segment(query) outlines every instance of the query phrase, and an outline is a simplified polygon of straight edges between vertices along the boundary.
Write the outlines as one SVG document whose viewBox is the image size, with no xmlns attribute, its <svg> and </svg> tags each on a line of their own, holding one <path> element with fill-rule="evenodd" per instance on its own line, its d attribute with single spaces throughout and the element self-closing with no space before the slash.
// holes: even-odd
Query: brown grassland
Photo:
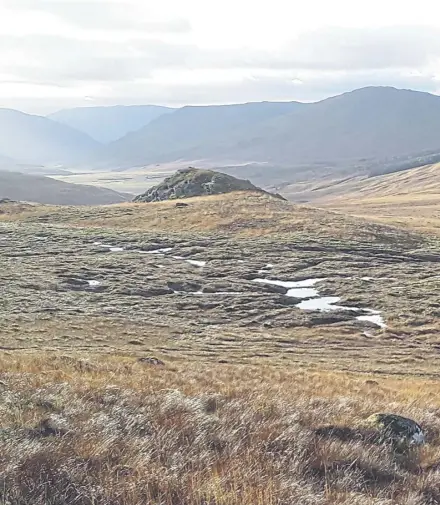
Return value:
<svg viewBox="0 0 440 505">
<path fill-rule="evenodd" d="M 0 504 L 16 505 L 428 505 L 440 503 L 439 282 L 440 277 L 439 240 L 432 225 L 423 226 L 424 213 L 403 227 L 383 225 L 387 218 L 369 206 L 335 205 L 337 212 L 299 206 L 253 194 L 236 194 L 190 200 L 186 208 L 176 208 L 175 202 L 94 207 L 55 207 L 20 204 L 2 205 L 0 216 L 0 279 L 3 289 L 0 312 L 1 355 Z M 342 305 L 379 308 L 388 324 L 386 330 L 356 322 L 351 312 L 308 313 L 286 303 L 285 292 L 275 292 L 252 282 L 267 262 L 274 265 L 268 276 L 284 279 L 324 278 L 319 293 L 340 296 Z M 402 455 L 387 445 L 370 443 L 353 435 L 343 439 L 319 437 L 314 430 L 325 424 L 356 428 L 373 412 L 392 412 L 417 420 L 426 432 L 427 444 Z M 138 254 L 152 246 L 173 248 L 172 255 Z M 102 251 L 97 242 L 123 246 L 123 252 Z M 98 291 L 80 283 L 82 278 L 100 279 Z M 165 366 L 140 362 L 139 357 L 158 356 Z M 207 261 L 207 267 L 198 268 L 175 257 Z M 369 216 L 378 221 L 349 217 L 350 213 Z"/>
</svg>

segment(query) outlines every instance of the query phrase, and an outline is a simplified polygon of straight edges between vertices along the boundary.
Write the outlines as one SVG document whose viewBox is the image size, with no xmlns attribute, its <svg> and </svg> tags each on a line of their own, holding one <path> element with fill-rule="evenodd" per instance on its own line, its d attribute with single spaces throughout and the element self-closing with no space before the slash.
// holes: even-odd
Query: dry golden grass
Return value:
<svg viewBox="0 0 440 505">
<path fill-rule="evenodd" d="M 396 173 L 359 180 L 352 180 L 326 188 L 326 192 L 315 191 L 315 203 L 319 206 L 386 224 L 390 224 L 424 233 L 440 235 L 440 163 Z"/>
<path fill-rule="evenodd" d="M 0 440 L 0 503 L 54 505 L 136 505 L 146 503 L 153 505 L 289 505 L 293 504 L 426 505 L 440 501 L 440 474 L 434 469 L 440 458 L 440 401 L 437 382 L 302 370 L 272 365 L 245 366 L 189 364 L 181 360 L 167 363 L 164 367 L 150 366 L 120 355 L 108 358 L 81 355 L 3 354 L 0 358 L 2 405 Z M 355 427 L 374 411 L 391 411 L 414 418 L 422 424 L 428 438 L 427 447 L 404 455 L 394 453 L 390 447 L 360 441 L 318 437 L 313 431 L 318 427 L 330 424 Z"/>
<path fill-rule="evenodd" d="M 0 222 L 38 222 L 81 227 L 121 229 L 137 231 L 152 231 L 172 233 L 189 232 L 214 232 L 246 237 L 271 236 L 275 234 L 313 235 L 321 237 L 348 240 L 375 238 L 379 232 L 393 233 L 392 231 L 380 230 L 374 223 L 350 217 L 342 213 L 319 209 L 308 206 L 298 205 L 259 193 L 243 192 L 236 192 L 227 194 L 144 204 L 128 203 L 108 206 L 80 207 L 39 205 L 35 206 L 2 206 L 3 214 L 0 214 Z M 188 207 L 176 208 L 178 202 L 188 203 Z"/>
</svg>

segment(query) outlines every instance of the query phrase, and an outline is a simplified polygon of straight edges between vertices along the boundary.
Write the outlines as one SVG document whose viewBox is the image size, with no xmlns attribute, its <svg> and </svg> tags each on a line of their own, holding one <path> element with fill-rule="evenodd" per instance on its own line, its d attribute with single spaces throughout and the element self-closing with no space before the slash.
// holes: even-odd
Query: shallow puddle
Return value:
<svg viewBox="0 0 440 505">
<path fill-rule="evenodd" d="M 206 265 L 206 261 L 192 260 L 185 260 L 190 264 L 199 267 L 204 267 Z"/>
<path fill-rule="evenodd" d="M 323 278 L 317 278 L 307 279 L 300 281 L 284 281 L 261 278 L 257 278 L 252 282 L 280 286 L 287 288 L 288 290 L 285 296 L 300 298 L 305 299 L 295 306 L 301 310 L 312 311 L 329 312 L 339 310 L 358 312 L 364 311 L 370 313 L 367 315 L 358 316 L 355 318 L 359 321 L 370 322 L 382 328 L 387 327 L 380 312 L 370 309 L 363 309 L 356 307 L 352 307 L 337 305 L 341 298 L 336 296 L 328 296 L 320 297 L 317 289 L 312 287 L 321 281 L 326 280 Z M 364 280 L 374 280 L 371 278 L 363 278 Z"/>
<path fill-rule="evenodd" d="M 370 322 L 382 328 L 387 328 L 387 326 L 385 323 L 384 319 L 380 313 L 380 312 L 375 311 L 367 309 L 372 314 L 370 315 L 359 316 L 355 319 L 362 321 Z"/>
<path fill-rule="evenodd" d="M 89 285 L 91 287 L 97 287 L 101 285 L 101 282 L 96 280 L 86 280 L 86 281 Z"/>
<path fill-rule="evenodd" d="M 162 248 L 150 250 L 142 250 L 138 251 L 139 253 L 144 254 L 164 254 L 169 252 L 172 251 L 173 248 L 169 247 L 165 248 Z"/>
<path fill-rule="evenodd" d="M 318 290 L 311 287 L 323 280 L 322 278 L 312 279 L 307 279 L 300 281 L 286 281 L 274 280 L 262 278 L 257 278 L 252 281 L 263 284 L 274 285 L 284 287 L 288 290 L 285 296 L 291 297 L 302 298 L 313 298 L 319 296 Z"/>
</svg>

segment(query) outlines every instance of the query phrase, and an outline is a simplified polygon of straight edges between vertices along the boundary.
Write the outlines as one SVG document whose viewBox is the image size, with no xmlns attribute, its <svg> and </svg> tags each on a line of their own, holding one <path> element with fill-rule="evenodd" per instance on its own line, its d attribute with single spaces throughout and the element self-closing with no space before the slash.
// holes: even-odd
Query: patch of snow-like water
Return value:
<svg viewBox="0 0 440 505">
<path fill-rule="evenodd" d="M 144 254 L 164 254 L 169 252 L 172 251 L 173 248 L 169 247 L 165 248 L 162 248 L 150 250 L 142 250 L 138 251 L 139 253 Z"/>
<path fill-rule="evenodd" d="M 100 247 L 108 249 L 111 252 L 120 252 L 124 251 L 124 249 L 123 247 L 119 247 L 108 244 L 104 244 L 97 242 L 95 242 L 94 245 L 100 246 Z"/>
<path fill-rule="evenodd" d="M 285 296 L 300 298 L 305 299 L 295 306 L 300 309 L 310 311 L 317 311 L 326 312 L 338 310 L 343 310 L 357 312 L 365 311 L 369 314 L 355 317 L 359 321 L 370 322 L 382 328 L 387 327 L 381 313 L 372 309 L 363 309 L 356 307 L 352 307 L 337 305 L 341 298 L 334 296 L 328 296 L 320 297 L 317 289 L 312 287 L 326 279 L 322 278 L 306 279 L 302 281 L 286 281 L 274 280 L 262 278 L 252 280 L 255 282 L 266 284 L 281 286 L 287 288 L 288 290 Z"/>
<path fill-rule="evenodd" d="M 334 304 L 340 301 L 340 297 L 319 297 L 317 298 L 313 298 L 303 301 L 296 305 L 299 308 L 303 310 L 318 311 L 324 311 L 324 312 L 343 309 L 343 307 L 335 305 Z"/>
<path fill-rule="evenodd" d="M 258 271 L 259 274 L 263 274 L 268 273 L 268 270 L 272 270 L 270 269 L 274 268 L 274 265 L 269 263 L 270 264 L 265 265 L 262 269 Z"/>
<path fill-rule="evenodd" d="M 279 286 L 284 287 L 288 290 L 286 296 L 290 297 L 303 298 L 313 298 L 318 296 L 318 290 L 312 287 L 324 279 L 320 278 L 314 279 L 308 279 L 300 281 L 284 281 L 267 279 L 261 278 L 257 278 L 252 281 L 259 283 Z"/>
<path fill-rule="evenodd" d="M 206 265 L 206 261 L 192 260 L 185 260 L 190 264 L 199 267 L 204 267 Z"/>
<path fill-rule="evenodd" d="M 88 281 L 89 286 L 92 287 L 97 287 L 101 285 L 101 282 L 96 280 L 86 280 L 87 283 Z"/>
<path fill-rule="evenodd" d="M 381 315 L 379 311 L 375 311 L 371 309 L 366 309 L 370 314 L 371 315 L 358 316 L 356 319 L 360 321 L 365 321 L 370 322 L 382 328 L 386 328 L 387 326 L 385 323 L 383 316 Z"/>
<path fill-rule="evenodd" d="M 181 256 L 173 256 L 173 259 L 185 261 L 190 264 L 198 267 L 202 267 L 206 266 L 207 261 L 196 260 L 186 259 L 185 257 Z"/>
</svg>

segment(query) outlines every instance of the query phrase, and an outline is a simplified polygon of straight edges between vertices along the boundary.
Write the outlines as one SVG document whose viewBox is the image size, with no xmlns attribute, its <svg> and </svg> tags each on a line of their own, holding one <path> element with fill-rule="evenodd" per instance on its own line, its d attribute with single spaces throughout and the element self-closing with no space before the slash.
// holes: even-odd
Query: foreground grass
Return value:
<svg viewBox="0 0 440 505">
<path fill-rule="evenodd" d="M 440 457 L 440 422 L 438 418 L 440 403 L 437 383 L 413 379 L 404 381 L 388 378 L 303 370 L 271 365 L 245 366 L 190 364 L 178 360 L 163 367 L 150 366 L 124 357 L 44 356 L 37 354 L 7 354 L 0 357 L 2 400 L 0 448 L 0 503 L 23 504 L 97 504 L 235 505 L 347 504 L 407 505 L 440 503 L 440 475 L 434 468 Z M 423 424 L 430 443 L 419 453 L 399 457 L 388 448 L 354 440 L 344 441 L 318 438 L 312 430 L 326 424 L 355 426 L 373 412 L 386 410 L 412 417 Z M 51 418 L 50 429 L 42 429 L 41 420 Z"/>
</svg>

